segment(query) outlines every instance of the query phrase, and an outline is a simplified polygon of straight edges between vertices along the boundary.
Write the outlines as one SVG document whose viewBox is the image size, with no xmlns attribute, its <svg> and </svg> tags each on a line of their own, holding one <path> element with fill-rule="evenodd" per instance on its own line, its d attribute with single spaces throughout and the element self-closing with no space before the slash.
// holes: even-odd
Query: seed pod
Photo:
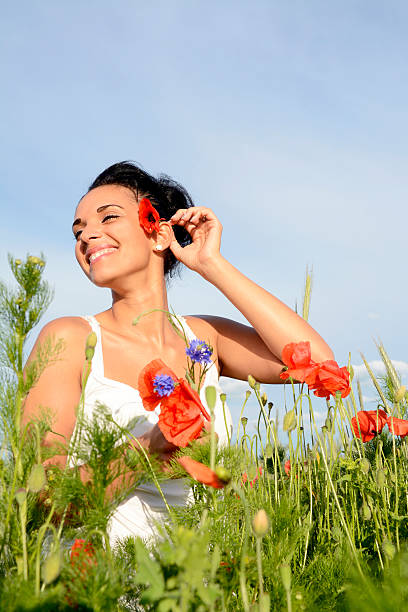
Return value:
<svg viewBox="0 0 408 612">
<path fill-rule="evenodd" d="M 360 467 L 361 471 L 365 474 L 369 474 L 368 473 L 370 469 L 371 465 L 369 461 L 366 457 L 363 457 L 360 462 Z"/>
<path fill-rule="evenodd" d="M 397 403 L 403 400 L 407 389 L 405 385 L 402 385 L 395 393 L 394 399 L 396 403 Z"/>
<path fill-rule="evenodd" d="M 392 542 L 387 538 L 386 537 L 383 541 L 382 546 L 382 550 L 385 556 L 388 560 L 392 560 L 396 553 L 396 548 Z"/>
<path fill-rule="evenodd" d="M 231 478 L 231 473 L 224 466 L 220 465 L 215 468 L 215 473 L 219 480 L 224 483 L 227 484 L 230 482 Z"/>
<path fill-rule="evenodd" d="M 252 525 L 254 533 L 257 537 L 261 538 L 265 536 L 269 530 L 270 525 L 268 516 L 264 509 L 260 509 L 253 518 Z"/>
<path fill-rule="evenodd" d="M 223 404 L 226 400 L 226 395 L 225 393 L 221 393 L 220 395 L 220 399 Z"/>
<path fill-rule="evenodd" d="M 296 414 L 294 409 L 292 409 L 292 410 L 286 413 L 283 420 L 283 430 L 289 432 L 293 431 L 296 427 L 297 425 L 297 421 Z"/>
<path fill-rule="evenodd" d="M 363 519 L 364 520 L 370 520 L 372 515 L 372 513 L 369 505 L 364 501 L 361 508 L 361 515 Z"/>
<path fill-rule="evenodd" d="M 26 489 L 22 488 L 20 488 L 16 490 L 15 495 L 16 500 L 20 506 L 23 504 L 26 499 L 27 495 L 27 493 Z"/>
<path fill-rule="evenodd" d="M 251 391 L 247 390 L 246 393 L 246 401 L 248 400 L 251 395 Z"/>
<path fill-rule="evenodd" d="M 265 392 L 264 392 L 261 397 L 261 401 L 263 406 L 265 406 L 267 402 L 267 396 Z"/>
<path fill-rule="evenodd" d="M 87 337 L 86 344 L 86 348 L 95 348 L 97 343 L 97 336 L 95 332 L 91 332 Z"/>
<path fill-rule="evenodd" d="M 282 581 L 285 591 L 290 591 L 291 587 L 291 569 L 289 564 L 285 563 L 283 563 L 280 567 L 280 572 Z"/>
<path fill-rule="evenodd" d="M 264 457 L 266 458 L 270 458 L 273 456 L 274 452 L 274 448 L 272 444 L 271 443 L 267 443 L 264 450 Z"/>
<path fill-rule="evenodd" d="M 249 386 L 253 389 L 255 389 L 256 382 L 255 378 L 251 375 L 248 375 L 248 382 Z"/>
<path fill-rule="evenodd" d="M 248 420 L 248 418 L 244 416 L 241 419 L 242 426 L 245 428 L 247 424 Z"/>
<path fill-rule="evenodd" d="M 248 467 L 247 474 L 248 478 L 250 481 L 254 480 L 258 473 L 258 471 L 256 465 L 252 464 Z"/>
<path fill-rule="evenodd" d="M 47 557 L 42 566 L 41 573 L 43 582 L 47 585 L 50 584 L 57 579 L 61 571 L 61 556 L 59 551 L 57 551 L 52 553 Z"/>
<path fill-rule="evenodd" d="M 210 385 L 205 388 L 205 395 L 207 404 L 210 411 L 211 413 L 214 409 L 216 404 L 216 400 L 217 396 L 216 393 L 216 389 L 214 386 Z"/>
<path fill-rule="evenodd" d="M 386 480 L 386 476 L 384 471 L 382 468 L 378 468 L 376 474 L 376 481 L 377 485 L 379 488 L 383 488 L 385 484 Z"/>
<path fill-rule="evenodd" d="M 41 464 L 35 464 L 32 469 L 27 482 L 27 486 L 29 490 L 34 493 L 40 492 L 45 486 L 47 481 L 44 466 Z"/>
</svg>

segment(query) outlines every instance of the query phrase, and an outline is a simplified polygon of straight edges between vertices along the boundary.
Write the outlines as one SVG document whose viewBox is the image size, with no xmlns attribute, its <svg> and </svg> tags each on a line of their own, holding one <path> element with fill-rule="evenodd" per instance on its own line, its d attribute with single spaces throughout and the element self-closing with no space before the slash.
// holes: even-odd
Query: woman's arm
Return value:
<svg viewBox="0 0 408 612">
<path fill-rule="evenodd" d="M 312 357 L 316 362 L 334 358 L 332 351 L 320 336 L 307 322 L 274 296 L 245 276 L 224 258 L 219 251 L 222 227 L 218 219 L 210 209 L 201 207 L 179 210 L 172 219 L 173 224 L 183 225 L 191 235 L 193 240 L 192 244 L 184 248 L 172 242 L 171 248 L 176 257 L 219 289 L 247 319 L 253 328 L 228 320 L 216 317 L 202 317 L 217 331 L 217 347 L 223 375 L 245 379 L 250 372 L 258 381 L 269 383 L 280 382 L 279 374 L 282 369 L 281 355 L 283 347 L 289 342 L 310 341 Z"/>
</svg>

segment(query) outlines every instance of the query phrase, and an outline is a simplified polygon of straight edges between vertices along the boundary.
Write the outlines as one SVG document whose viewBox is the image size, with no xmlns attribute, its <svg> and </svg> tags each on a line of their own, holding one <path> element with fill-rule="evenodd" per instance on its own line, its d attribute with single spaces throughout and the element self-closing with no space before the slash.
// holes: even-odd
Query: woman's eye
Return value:
<svg viewBox="0 0 408 612">
<path fill-rule="evenodd" d="M 113 218 L 118 218 L 119 216 L 120 215 L 108 214 L 110 215 L 106 215 L 103 219 L 102 222 L 105 222 L 106 220 L 115 219 Z"/>
<path fill-rule="evenodd" d="M 75 240 L 79 240 L 78 239 L 80 236 L 82 232 L 82 230 L 78 230 L 80 231 L 75 232 L 74 236 Z"/>
</svg>

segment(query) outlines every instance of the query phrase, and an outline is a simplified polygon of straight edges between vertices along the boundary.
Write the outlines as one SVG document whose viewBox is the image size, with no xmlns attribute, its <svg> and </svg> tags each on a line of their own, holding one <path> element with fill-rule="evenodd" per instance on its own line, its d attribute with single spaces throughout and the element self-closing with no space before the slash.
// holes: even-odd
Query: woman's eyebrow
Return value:
<svg viewBox="0 0 408 612">
<path fill-rule="evenodd" d="M 96 212 L 99 213 L 105 210 L 106 208 L 114 206 L 119 208 L 123 209 L 123 207 L 117 204 L 106 204 L 99 207 L 98 208 Z M 73 228 L 77 225 L 82 223 L 81 219 L 80 218 L 76 218 L 78 219 L 75 219 L 72 225 L 72 229 Z"/>
</svg>

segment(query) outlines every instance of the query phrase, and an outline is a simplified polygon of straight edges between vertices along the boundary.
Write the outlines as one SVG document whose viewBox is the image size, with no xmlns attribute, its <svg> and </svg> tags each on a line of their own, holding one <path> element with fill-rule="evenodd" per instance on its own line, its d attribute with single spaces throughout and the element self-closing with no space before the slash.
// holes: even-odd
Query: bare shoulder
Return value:
<svg viewBox="0 0 408 612">
<path fill-rule="evenodd" d="M 81 317 L 74 316 L 61 317 L 48 322 L 41 330 L 38 338 L 43 338 L 49 336 L 62 337 L 60 338 L 70 339 L 81 338 L 88 333 L 90 333 L 91 329 L 89 323 Z"/>
<path fill-rule="evenodd" d="M 211 321 L 211 317 L 206 315 L 185 315 L 184 318 L 188 325 L 197 337 L 205 341 L 209 337 L 213 338 L 217 335 L 218 331 L 215 325 L 213 325 Z"/>
<path fill-rule="evenodd" d="M 37 338 L 31 354 L 29 360 L 36 354 L 37 349 L 45 343 L 50 342 L 54 344 L 62 341 L 63 351 L 66 358 L 82 357 L 83 353 L 82 349 L 84 348 L 87 336 L 91 331 L 89 323 L 81 317 L 70 317 L 68 316 L 55 319 L 47 323 L 41 330 Z"/>
<path fill-rule="evenodd" d="M 248 333 L 253 333 L 253 328 L 247 325 L 245 325 L 231 319 L 226 318 L 213 315 L 203 315 L 190 315 L 185 317 L 188 324 L 193 330 L 195 332 L 201 330 L 208 333 L 215 334 L 228 335 L 231 333 L 240 331 L 243 332 L 244 330 Z"/>
</svg>

